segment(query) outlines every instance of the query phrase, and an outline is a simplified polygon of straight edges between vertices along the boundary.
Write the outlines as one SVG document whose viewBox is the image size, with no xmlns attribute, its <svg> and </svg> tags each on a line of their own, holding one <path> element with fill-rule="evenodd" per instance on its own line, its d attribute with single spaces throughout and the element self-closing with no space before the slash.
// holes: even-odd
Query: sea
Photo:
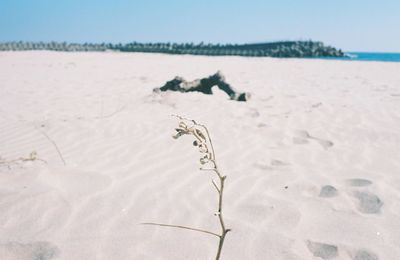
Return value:
<svg viewBox="0 0 400 260">
<path fill-rule="evenodd" d="M 357 61 L 370 61 L 391 62 L 400 62 L 400 53 L 385 53 L 365 52 L 345 52 L 345 57 L 335 58 L 327 58 L 330 59 L 342 60 Z"/>
</svg>

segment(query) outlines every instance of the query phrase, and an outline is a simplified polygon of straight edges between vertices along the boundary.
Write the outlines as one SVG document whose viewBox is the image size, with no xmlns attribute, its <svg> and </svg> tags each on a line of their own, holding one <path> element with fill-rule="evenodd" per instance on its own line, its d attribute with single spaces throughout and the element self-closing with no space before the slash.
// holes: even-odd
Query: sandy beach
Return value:
<svg viewBox="0 0 400 260">
<path fill-rule="evenodd" d="M 193 231 L 162 227 L 141 225 L 142 221 L 190 226 L 217 232 L 220 226 L 215 216 L 217 197 L 211 182 L 211 174 L 199 170 L 199 155 L 190 137 L 171 138 L 179 121 L 170 115 L 176 114 L 191 118 L 207 126 L 212 137 L 220 170 L 227 176 L 224 198 L 224 214 L 226 225 L 233 230 L 227 235 L 222 255 L 223 260 L 299 260 L 322 259 L 365 260 L 400 260 L 400 63 L 325 60 L 195 56 L 129 53 L 69 53 L 42 51 L 0 52 L 0 259 L 24 260 L 39 259 L 132 259 L 205 260 L 215 258 L 218 238 Z M 252 93 L 249 102 L 233 101 L 218 88 L 213 95 L 173 92 L 153 93 L 153 89 L 178 76 L 191 80 L 212 75 L 219 70 L 237 91 Z"/>
</svg>

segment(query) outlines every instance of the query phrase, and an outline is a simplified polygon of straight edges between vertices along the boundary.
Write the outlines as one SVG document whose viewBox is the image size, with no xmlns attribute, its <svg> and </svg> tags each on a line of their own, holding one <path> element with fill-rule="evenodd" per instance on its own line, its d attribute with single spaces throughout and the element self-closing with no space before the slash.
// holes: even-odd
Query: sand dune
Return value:
<svg viewBox="0 0 400 260">
<path fill-rule="evenodd" d="M 207 125 L 213 138 L 220 170 L 228 176 L 224 203 L 225 221 L 233 231 L 228 234 L 221 259 L 267 259 L 298 260 L 305 259 L 400 260 L 400 63 L 359 62 L 258 58 L 178 56 L 151 54 L 113 53 L 63 53 L 39 52 L 0 52 L 0 155 L 2 162 L 0 168 L 0 259 L 214 259 L 218 239 L 208 235 L 184 230 L 138 225 L 142 222 L 156 222 L 190 226 L 217 231 L 219 227 L 215 217 L 216 197 L 208 173 L 199 171 L 198 155 L 189 137 L 172 140 L 177 121 L 171 114 L 187 116 Z M 152 93 L 152 89 L 179 75 L 189 80 L 211 75 L 219 70 L 224 73 L 228 82 L 239 91 L 251 92 L 253 98 L 248 102 L 232 101 L 220 90 L 211 96 L 198 93 Z M 41 160 L 17 160 L 28 156 L 33 150 Z M 58 144 L 56 148 L 46 136 Z M 57 152 L 58 147 L 66 164 Z"/>
</svg>

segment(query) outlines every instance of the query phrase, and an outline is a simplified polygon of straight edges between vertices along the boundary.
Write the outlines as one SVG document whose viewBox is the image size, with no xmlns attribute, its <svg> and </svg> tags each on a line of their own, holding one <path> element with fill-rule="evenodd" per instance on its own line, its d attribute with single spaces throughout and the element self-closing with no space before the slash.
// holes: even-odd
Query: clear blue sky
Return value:
<svg viewBox="0 0 400 260">
<path fill-rule="evenodd" d="M 51 41 L 84 42 L 129 42 L 133 41 L 148 42 L 190 42 L 235 43 L 306 39 L 319 40 L 347 51 L 367 51 L 400 52 L 400 0 L 246 0 L 199 0 L 195 1 L 183 0 L 46 0 L 0 0 L 0 41 Z"/>
</svg>

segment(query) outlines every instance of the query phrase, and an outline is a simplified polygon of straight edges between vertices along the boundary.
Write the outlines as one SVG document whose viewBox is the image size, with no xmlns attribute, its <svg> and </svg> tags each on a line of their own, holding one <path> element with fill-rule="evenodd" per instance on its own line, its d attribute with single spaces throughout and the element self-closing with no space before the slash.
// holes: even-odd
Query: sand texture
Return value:
<svg viewBox="0 0 400 260">
<path fill-rule="evenodd" d="M 171 114 L 177 114 L 195 119 L 209 127 L 221 173 L 227 174 L 224 207 L 226 225 L 233 230 L 227 236 L 221 258 L 225 260 L 308 260 L 312 259 L 369 260 L 400 260 L 400 63 L 358 62 L 325 60 L 183 56 L 123 53 L 64 53 L 37 51 L 33 52 L 0 52 L 0 259 L 34 260 L 136 259 L 208 260 L 215 257 L 218 238 L 205 234 L 172 228 L 139 225 L 142 221 L 191 226 L 218 232 L 219 226 L 215 215 L 217 197 L 208 172 L 199 171 L 199 155 L 190 137 L 172 138 L 178 122 Z M 226 94 L 216 88 L 214 95 L 175 92 L 153 93 L 152 89 L 179 75 L 190 81 L 211 75 L 220 69 L 228 81 L 238 92 L 251 92 L 251 100 L 247 102 L 231 101 Z"/>
</svg>

